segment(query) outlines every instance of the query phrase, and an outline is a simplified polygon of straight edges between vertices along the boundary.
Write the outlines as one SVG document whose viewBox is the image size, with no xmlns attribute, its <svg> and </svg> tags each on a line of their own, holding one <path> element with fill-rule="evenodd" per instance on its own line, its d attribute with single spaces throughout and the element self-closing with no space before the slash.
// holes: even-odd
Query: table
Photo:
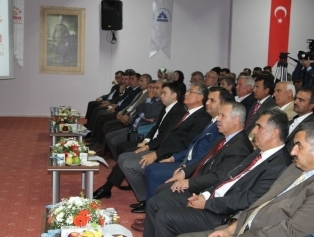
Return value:
<svg viewBox="0 0 314 237">
<path fill-rule="evenodd" d="M 86 194 L 86 198 L 90 199 L 91 201 L 93 198 L 93 190 L 94 172 L 99 172 L 99 165 L 97 166 L 83 166 L 81 165 L 77 166 L 59 165 L 57 163 L 56 159 L 52 159 L 50 158 L 50 154 L 49 152 L 48 159 L 48 166 L 47 168 L 48 172 L 52 171 L 52 204 L 57 204 L 60 200 L 60 172 L 76 172 L 78 171 L 85 172 L 85 177 L 83 174 L 82 177 L 82 186 L 83 190 L 85 187 Z"/>
</svg>

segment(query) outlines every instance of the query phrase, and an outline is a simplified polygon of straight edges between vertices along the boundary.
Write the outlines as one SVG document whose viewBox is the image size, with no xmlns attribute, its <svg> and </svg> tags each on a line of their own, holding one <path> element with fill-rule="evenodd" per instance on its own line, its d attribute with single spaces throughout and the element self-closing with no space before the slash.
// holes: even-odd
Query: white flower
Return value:
<svg viewBox="0 0 314 237">
<path fill-rule="evenodd" d="M 63 220 L 64 214 L 65 213 L 61 212 L 56 216 L 56 220 L 59 222 L 61 222 Z"/>
<path fill-rule="evenodd" d="M 66 219 L 66 223 L 69 225 L 73 224 L 73 216 L 71 215 Z"/>
<path fill-rule="evenodd" d="M 76 206 L 80 206 L 84 205 L 84 200 L 86 200 L 80 197 L 70 197 L 68 201 L 69 204 L 72 205 L 70 204 L 75 204 Z"/>
<path fill-rule="evenodd" d="M 62 212 L 64 209 L 65 208 L 61 205 L 54 211 L 57 213 Z"/>
</svg>

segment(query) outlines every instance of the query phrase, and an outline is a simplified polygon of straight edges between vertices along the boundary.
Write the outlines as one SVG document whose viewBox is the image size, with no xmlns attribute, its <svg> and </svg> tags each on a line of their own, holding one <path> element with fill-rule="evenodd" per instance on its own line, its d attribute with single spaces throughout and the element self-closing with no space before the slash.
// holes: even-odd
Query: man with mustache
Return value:
<svg viewBox="0 0 314 237">
<path fill-rule="evenodd" d="M 297 94 L 294 101 L 294 106 L 293 110 L 298 114 L 290 121 L 289 134 L 286 141 L 286 144 L 288 151 L 292 151 L 291 150 L 293 146 L 293 139 L 296 132 L 301 125 L 301 123 L 303 123 L 314 120 L 314 116 L 313 112 L 314 106 L 314 89 L 312 88 L 302 88 Z"/>
<path fill-rule="evenodd" d="M 308 219 L 314 215 L 314 130 L 314 122 L 303 123 L 294 136 L 294 145 L 291 152 L 294 162 L 280 176 L 275 182 L 267 193 L 254 203 L 247 209 L 234 217 L 228 226 L 221 226 L 217 228 L 218 230 L 214 232 L 210 231 L 191 233 L 179 235 L 179 237 L 229 237 L 233 236 L 248 237 L 262 237 L 287 236 L 304 237 L 314 232 L 313 222 Z"/>
</svg>

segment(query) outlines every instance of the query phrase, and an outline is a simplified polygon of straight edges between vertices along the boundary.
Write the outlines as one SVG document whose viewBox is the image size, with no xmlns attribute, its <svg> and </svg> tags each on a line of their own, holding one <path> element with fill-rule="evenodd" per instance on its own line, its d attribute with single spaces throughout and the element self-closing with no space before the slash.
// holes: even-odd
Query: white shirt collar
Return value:
<svg viewBox="0 0 314 237">
<path fill-rule="evenodd" d="M 268 96 L 261 100 L 257 102 L 260 104 L 263 104 L 270 96 L 271 95 Z"/>
<path fill-rule="evenodd" d="M 190 109 L 188 110 L 189 114 L 189 116 L 195 112 L 203 107 L 203 105 L 192 109 Z"/>
<path fill-rule="evenodd" d="M 176 101 L 166 107 L 165 110 L 167 114 L 178 101 Z"/>
<path fill-rule="evenodd" d="M 214 123 L 217 121 L 218 115 L 214 118 L 213 117 L 211 122 Z"/>
<path fill-rule="evenodd" d="M 263 151 L 260 153 L 262 157 L 262 160 L 265 160 L 276 152 L 283 148 L 284 147 L 284 143 L 283 145 L 273 148 L 269 149 L 270 150 Z"/>
<path fill-rule="evenodd" d="M 253 93 L 250 93 L 242 97 L 235 96 L 235 100 L 236 102 L 240 102 Z"/>
</svg>

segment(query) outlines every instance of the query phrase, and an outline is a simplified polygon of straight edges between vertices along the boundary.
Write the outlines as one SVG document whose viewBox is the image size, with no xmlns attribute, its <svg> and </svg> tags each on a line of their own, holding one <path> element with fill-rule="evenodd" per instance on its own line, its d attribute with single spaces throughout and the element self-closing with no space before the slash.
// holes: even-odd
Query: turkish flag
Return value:
<svg viewBox="0 0 314 237">
<path fill-rule="evenodd" d="M 268 61 L 267 65 L 273 67 L 278 60 L 279 62 L 279 52 L 288 52 L 289 35 L 290 21 L 291 0 L 272 0 L 271 6 L 270 23 L 269 41 L 268 54 Z"/>
</svg>

